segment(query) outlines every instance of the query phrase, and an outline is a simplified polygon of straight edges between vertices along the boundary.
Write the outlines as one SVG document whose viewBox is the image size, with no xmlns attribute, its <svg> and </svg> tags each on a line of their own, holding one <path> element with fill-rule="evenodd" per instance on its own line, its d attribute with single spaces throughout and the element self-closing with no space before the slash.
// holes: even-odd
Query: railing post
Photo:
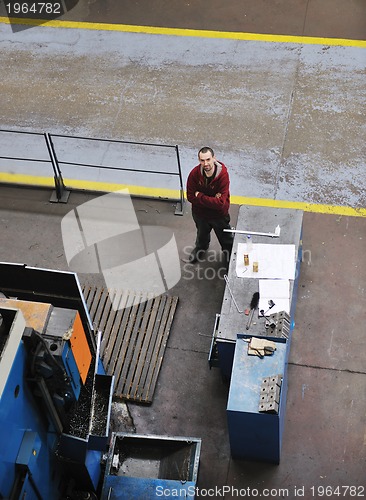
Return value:
<svg viewBox="0 0 366 500">
<path fill-rule="evenodd" d="M 180 185 L 180 199 L 177 203 L 176 209 L 175 211 L 175 215 L 181 215 L 181 217 L 184 213 L 184 207 L 185 203 L 184 190 L 182 174 L 181 167 L 178 144 L 175 147 L 177 159 L 179 175 Z"/>
<path fill-rule="evenodd" d="M 54 173 L 55 191 L 53 191 L 50 198 L 50 202 L 56 202 L 67 203 L 70 194 L 70 190 L 66 190 L 57 158 L 51 137 L 49 133 L 44 133 L 44 136 L 49 154 L 53 169 Z"/>
</svg>

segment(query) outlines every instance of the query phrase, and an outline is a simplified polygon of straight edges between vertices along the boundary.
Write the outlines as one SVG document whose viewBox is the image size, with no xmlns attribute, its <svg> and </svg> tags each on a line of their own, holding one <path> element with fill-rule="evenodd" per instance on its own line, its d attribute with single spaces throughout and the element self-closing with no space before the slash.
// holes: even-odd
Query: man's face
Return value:
<svg viewBox="0 0 366 500">
<path fill-rule="evenodd" d="M 199 162 L 207 176 L 209 176 L 213 174 L 215 166 L 215 157 L 211 155 L 213 154 L 209 151 L 205 153 L 200 152 L 198 156 Z"/>
</svg>

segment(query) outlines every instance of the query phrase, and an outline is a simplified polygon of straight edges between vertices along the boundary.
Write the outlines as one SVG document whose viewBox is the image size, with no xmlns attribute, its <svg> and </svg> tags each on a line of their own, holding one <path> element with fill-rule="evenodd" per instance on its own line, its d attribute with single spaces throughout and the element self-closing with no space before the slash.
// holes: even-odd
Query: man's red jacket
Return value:
<svg viewBox="0 0 366 500">
<path fill-rule="evenodd" d="M 189 174 L 187 182 L 187 199 L 192 205 L 192 212 L 202 219 L 208 220 L 220 218 L 227 215 L 229 211 L 230 202 L 229 181 L 229 177 L 227 169 L 223 163 L 215 162 L 216 166 L 216 173 L 213 179 L 208 184 L 201 165 L 197 165 Z M 215 195 L 221 192 L 221 197 L 217 198 Z M 199 193 L 196 197 L 195 194 L 198 191 Z"/>
</svg>

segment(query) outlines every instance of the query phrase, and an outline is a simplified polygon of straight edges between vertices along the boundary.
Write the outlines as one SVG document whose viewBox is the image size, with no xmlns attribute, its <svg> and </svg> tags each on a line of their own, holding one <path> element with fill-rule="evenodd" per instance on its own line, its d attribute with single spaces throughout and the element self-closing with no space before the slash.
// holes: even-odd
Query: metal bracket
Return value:
<svg viewBox="0 0 366 500">
<path fill-rule="evenodd" d="M 283 375 L 273 375 L 275 376 L 267 377 L 262 379 L 262 383 L 260 391 L 260 398 L 258 411 L 262 412 L 278 414 L 279 408 L 281 387 Z"/>
<path fill-rule="evenodd" d="M 50 198 L 50 202 L 53 203 L 59 202 L 62 203 L 67 203 L 70 194 L 70 190 L 66 190 L 63 179 L 54 147 L 50 133 L 44 133 L 44 136 L 49 154 L 52 165 L 53 166 L 54 174 L 55 189 L 52 193 Z"/>
<path fill-rule="evenodd" d="M 216 339 L 220 318 L 220 314 L 216 314 L 212 337 L 209 354 L 208 359 L 209 368 L 215 367 L 219 367 L 219 360 L 218 356 Z"/>
<path fill-rule="evenodd" d="M 262 236 L 266 236 L 274 238 L 276 238 L 280 236 L 280 226 L 278 225 L 275 229 L 274 233 L 266 232 L 258 232 L 243 230 L 227 229 L 223 229 L 224 232 L 229 232 L 239 234 L 253 235 Z"/>
<path fill-rule="evenodd" d="M 291 326 L 290 316 L 284 311 L 279 312 L 271 314 L 266 319 L 265 327 L 267 331 L 266 336 L 274 337 L 278 337 L 288 339 L 290 334 Z"/>
<path fill-rule="evenodd" d="M 180 198 L 176 205 L 175 211 L 175 215 L 183 216 L 186 203 L 185 201 L 184 194 L 183 190 L 181 188 L 180 193 Z"/>
</svg>

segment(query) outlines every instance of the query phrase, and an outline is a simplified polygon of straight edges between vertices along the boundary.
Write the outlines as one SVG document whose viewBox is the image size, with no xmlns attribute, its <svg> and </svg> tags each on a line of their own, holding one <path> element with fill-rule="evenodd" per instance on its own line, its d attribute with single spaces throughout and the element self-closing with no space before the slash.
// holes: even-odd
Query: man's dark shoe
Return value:
<svg viewBox="0 0 366 500">
<path fill-rule="evenodd" d="M 205 254 L 205 250 L 195 248 L 191 253 L 187 261 L 188 262 L 192 264 L 196 263 L 199 261 L 203 260 L 203 258 Z"/>
</svg>

